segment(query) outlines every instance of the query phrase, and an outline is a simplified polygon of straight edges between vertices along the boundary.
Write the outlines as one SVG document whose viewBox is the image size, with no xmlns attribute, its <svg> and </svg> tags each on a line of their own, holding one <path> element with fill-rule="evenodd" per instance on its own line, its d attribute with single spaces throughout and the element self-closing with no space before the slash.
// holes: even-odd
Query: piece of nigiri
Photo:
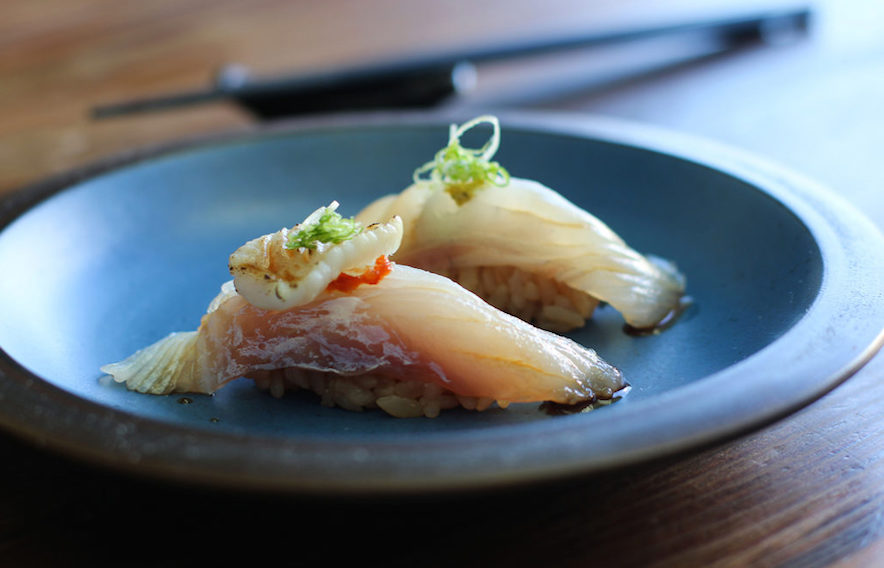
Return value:
<svg viewBox="0 0 884 568">
<path fill-rule="evenodd" d="M 394 259 L 399 263 L 426 269 L 452 278 L 501 309 L 547 329 L 566 331 L 582 326 L 601 300 L 616 308 L 630 326 L 641 329 L 655 327 L 677 308 L 686 288 L 684 278 L 671 263 L 639 254 L 601 221 L 542 184 L 532 180 L 511 177 L 503 167 L 490 160 L 497 148 L 500 130 L 496 117 L 483 116 L 451 130 L 449 145 L 437 154 L 436 159 L 415 171 L 415 182 L 401 193 L 380 198 L 361 211 L 355 219 L 365 224 L 400 216 L 404 225 L 404 237 Z M 478 150 L 463 148 L 458 140 L 465 131 L 485 121 L 495 128 L 490 143 Z M 420 177 L 429 170 L 430 179 Z"/>
<path fill-rule="evenodd" d="M 449 279 L 416 268 L 390 263 L 385 256 L 394 251 L 403 232 L 399 218 L 367 227 L 352 226 L 339 242 L 322 231 L 343 220 L 322 221 L 334 207 L 320 210 L 297 227 L 250 241 L 231 256 L 230 268 L 235 277 L 212 302 L 197 331 L 175 333 L 119 362 L 101 368 L 133 390 L 156 394 L 175 392 L 211 393 L 237 377 L 249 377 L 278 397 L 288 388 L 305 388 L 321 394 L 323 403 L 354 410 L 379 406 L 394 416 L 435 416 L 442 409 L 457 406 L 482 409 L 493 403 L 550 401 L 570 406 L 610 398 L 627 385 L 618 370 L 602 360 L 594 351 L 499 311 Z M 308 241 L 300 238 L 311 231 Z"/>
</svg>

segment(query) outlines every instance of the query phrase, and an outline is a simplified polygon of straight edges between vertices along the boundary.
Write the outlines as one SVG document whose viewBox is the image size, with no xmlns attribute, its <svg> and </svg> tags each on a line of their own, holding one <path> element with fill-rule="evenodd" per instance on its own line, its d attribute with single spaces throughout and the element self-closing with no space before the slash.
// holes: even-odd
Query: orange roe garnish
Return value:
<svg viewBox="0 0 884 568">
<path fill-rule="evenodd" d="M 325 288 L 329 291 L 351 292 L 361 284 L 368 284 L 373 285 L 379 283 L 385 276 L 391 272 L 392 264 L 385 254 L 376 259 L 374 266 L 357 276 L 353 276 L 342 273 Z"/>
</svg>

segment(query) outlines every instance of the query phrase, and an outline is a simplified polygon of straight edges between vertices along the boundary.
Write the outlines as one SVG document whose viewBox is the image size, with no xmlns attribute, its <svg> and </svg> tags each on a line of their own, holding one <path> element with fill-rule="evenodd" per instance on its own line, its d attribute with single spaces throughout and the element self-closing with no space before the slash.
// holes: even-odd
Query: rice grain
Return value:
<svg viewBox="0 0 884 568">
<path fill-rule="evenodd" d="M 403 418 L 423 416 L 432 418 L 438 416 L 443 411 L 461 406 L 471 410 L 486 410 L 496 402 L 492 399 L 456 395 L 438 384 L 399 380 L 379 375 L 346 376 L 297 368 L 286 368 L 272 371 L 255 371 L 249 376 L 260 390 L 268 391 L 274 398 L 280 398 L 288 391 L 309 390 L 320 397 L 320 404 L 327 407 L 338 407 L 351 411 L 362 411 L 368 409 L 380 409 L 393 416 Z M 503 402 L 498 405 L 504 407 L 509 403 Z"/>
<path fill-rule="evenodd" d="M 591 316 L 598 304 L 597 300 L 590 295 L 549 278 L 508 266 L 452 268 L 436 271 L 454 280 L 486 300 L 490 304 L 519 318 L 551 331 L 566 332 L 582 326 Z"/>
</svg>

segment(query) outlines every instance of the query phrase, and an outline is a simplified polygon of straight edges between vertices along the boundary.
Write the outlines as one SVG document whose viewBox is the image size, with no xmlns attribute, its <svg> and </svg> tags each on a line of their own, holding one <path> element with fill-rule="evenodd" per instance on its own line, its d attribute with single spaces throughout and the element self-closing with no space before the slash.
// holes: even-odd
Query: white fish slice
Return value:
<svg viewBox="0 0 884 568">
<path fill-rule="evenodd" d="M 512 269 L 536 286 L 553 285 L 559 290 L 555 296 L 535 300 L 533 309 L 525 310 L 517 303 L 524 300 L 517 295 L 501 297 L 497 282 L 469 287 L 500 308 L 542 325 L 543 309 L 556 302 L 580 315 L 576 321 L 580 323 L 589 315 L 573 295 L 582 294 L 597 302 L 607 302 L 621 313 L 628 324 L 636 328 L 654 328 L 677 308 L 685 290 L 685 280 L 672 263 L 639 254 L 603 222 L 537 181 L 511 177 L 498 164 L 487 161 L 487 149 L 473 150 L 459 148 L 459 137 L 465 130 L 489 121 L 495 129 L 492 139 L 499 137 L 497 121 L 492 117 L 480 117 L 453 131 L 449 146 L 432 162 L 416 171 L 415 183 L 399 194 L 382 197 L 355 216 L 357 221 L 368 223 L 401 217 L 404 228 L 403 241 L 393 257 L 397 262 L 447 275 L 467 286 L 464 275 L 476 270 Z M 487 177 L 457 178 L 457 172 L 481 171 L 487 165 L 490 169 Z M 422 179 L 419 174 L 433 164 L 436 169 L 430 179 Z M 565 331 L 577 325 L 566 325 L 556 331 Z"/>
</svg>

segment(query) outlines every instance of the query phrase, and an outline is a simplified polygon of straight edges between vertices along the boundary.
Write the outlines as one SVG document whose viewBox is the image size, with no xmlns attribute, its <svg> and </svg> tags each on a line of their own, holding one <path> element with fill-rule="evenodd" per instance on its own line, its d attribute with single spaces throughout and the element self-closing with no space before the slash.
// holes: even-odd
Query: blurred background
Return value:
<svg viewBox="0 0 884 568">
<path fill-rule="evenodd" d="M 806 35 L 775 29 L 766 30 L 766 41 L 733 48 L 702 34 L 683 34 L 478 62 L 472 88 L 443 102 L 443 106 L 468 109 L 531 108 L 570 110 L 626 118 L 700 134 L 764 154 L 827 182 L 845 183 L 845 177 L 833 178 L 831 169 L 862 171 L 862 163 L 875 157 L 841 150 L 836 140 L 847 130 L 858 130 L 870 149 L 884 146 L 884 129 L 869 126 L 884 124 L 884 4 L 878 0 L 819 0 L 812 2 L 765 0 L 619 0 L 368 1 L 198 0 L 113 1 L 103 0 L 11 0 L 0 4 L 0 192 L 108 155 L 193 135 L 253 127 L 256 119 L 239 105 L 223 101 L 95 120 L 90 111 L 96 106 L 153 96 L 208 88 L 224 65 L 239 64 L 256 78 L 322 73 L 331 70 L 482 51 L 497 47 L 551 42 L 695 22 L 715 22 L 741 16 L 807 8 L 811 14 Z M 789 145 L 792 138 L 817 140 L 815 145 Z"/>
</svg>

